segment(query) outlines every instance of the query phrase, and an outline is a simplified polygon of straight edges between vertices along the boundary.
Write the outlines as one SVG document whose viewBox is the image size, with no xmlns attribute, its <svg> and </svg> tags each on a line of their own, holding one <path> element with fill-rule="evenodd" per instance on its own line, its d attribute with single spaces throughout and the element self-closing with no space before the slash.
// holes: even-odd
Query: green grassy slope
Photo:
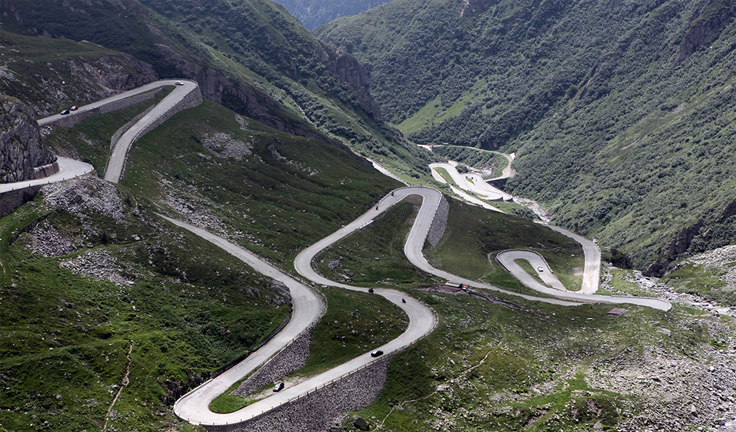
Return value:
<svg viewBox="0 0 736 432">
<path fill-rule="evenodd" d="M 165 207 L 189 215 L 205 214 L 206 224 L 267 259 L 288 267 L 297 252 L 355 218 L 398 184 L 378 172 L 344 148 L 328 145 L 318 140 L 288 135 L 266 127 L 253 120 L 241 117 L 217 104 L 206 102 L 200 107 L 183 111 L 139 141 L 132 150 L 122 184 L 161 203 Z"/>
<path fill-rule="evenodd" d="M 50 429 L 62 431 L 101 430 L 117 392 L 124 386 L 109 419 L 109 428 L 157 431 L 178 425 L 168 407 L 173 401 L 212 372 L 244 356 L 280 324 L 290 311 L 282 292 L 270 287 L 270 282 L 234 258 L 211 247 L 207 242 L 168 226 L 152 214 L 148 202 L 124 193 L 121 200 L 123 218 L 115 218 L 91 209 L 85 200 L 73 215 L 64 209 L 46 210 L 39 198 L 0 220 L 0 257 L 3 269 L 0 307 L 3 311 L 0 321 L 0 428 L 7 430 L 33 430 Z M 34 221 L 76 244 L 78 249 L 57 258 L 46 258 L 25 249 L 33 243 L 29 234 L 21 231 Z M 93 260 L 95 268 L 105 267 L 106 256 L 122 279 L 117 283 L 81 275 L 70 270 L 84 260 Z M 123 379 L 129 369 L 128 383 Z"/>
</svg>

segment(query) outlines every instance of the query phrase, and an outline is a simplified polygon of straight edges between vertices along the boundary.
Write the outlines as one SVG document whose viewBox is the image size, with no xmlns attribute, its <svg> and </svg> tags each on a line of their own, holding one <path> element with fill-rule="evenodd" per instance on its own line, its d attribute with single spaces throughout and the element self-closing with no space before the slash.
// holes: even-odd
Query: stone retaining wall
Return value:
<svg viewBox="0 0 736 432">
<path fill-rule="evenodd" d="M 33 200 L 37 192 L 42 186 L 33 186 L 27 188 L 11 191 L 0 194 L 0 217 L 10 214 L 18 207 L 25 203 Z"/>
<path fill-rule="evenodd" d="M 444 194 L 441 199 L 428 233 L 427 236 L 427 240 L 430 245 L 429 251 L 433 250 L 437 245 L 441 239 L 446 229 L 449 213 L 449 204 Z"/>
<path fill-rule="evenodd" d="M 95 116 L 123 109 L 153 98 L 163 89 L 159 88 L 157 90 L 106 104 L 100 107 L 87 111 L 75 113 L 60 117 L 59 119 L 43 124 L 43 126 L 49 126 L 70 127 L 82 121 Z"/>
<path fill-rule="evenodd" d="M 223 426 L 205 426 L 207 430 L 211 432 L 272 432 L 276 431 L 325 432 L 336 426 L 342 414 L 347 411 L 357 411 L 372 403 L 379 395 L 385 383 L 390 355 L 326 386 L 293 401 L 287 403 L 251 420 L 239 424 Z"/>
<path fill-rule="evenodd" d="M 273 383 L 289 374 L 298 370 L 305 366 L 308 356 L 309 356 L 313 325 L 299 336 L 280 352 L 273 357 L 238 387 L 232 394 L 235 395 L 245 396 L 255 391 L 268 384 Z"/>
</svg>

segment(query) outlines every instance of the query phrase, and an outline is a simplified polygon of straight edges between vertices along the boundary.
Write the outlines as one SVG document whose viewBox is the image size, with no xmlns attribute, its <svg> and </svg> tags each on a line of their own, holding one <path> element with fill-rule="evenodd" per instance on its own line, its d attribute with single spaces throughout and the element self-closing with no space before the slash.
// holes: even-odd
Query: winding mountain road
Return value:
<svg viewBox="0 0 736 432">
<path fill-rule="evenodd" d="M 366 353 L 322 374 L 313 377 L 235 412 L 227 414 L 217 414 L 209 410 L 209 403 L 236 382 L 263 364 L 314 323 L 323 313 L 325 306 L 321 296 L 305 285 L 249 252 L 205 230 L 171 218 L 160 216 L 173 224 L 188 230 L 230 253 L 261 273 L 283 283 L 289 288 L 293 303 L 292 317 L 287 326 L 267 343 L 240 363 L 188 393 L 175 403 L 174 410 L 177 416 L 191 423 L 205 425 L 224 425 L 244 422 L 361 368 L 376 360 Z M 588 292 L 597 290 L 600 256 L 597 246 L 587 247 L 583 244 L 586 260 L 583 287 L 580 292 L 562 291 L 539 284 L 538 290 L 558 298 L 544 298 L 520 294 L 457 276 L 431 266 L 422 253 L 424 242 L 443 195 L 435 189 L 423 187 L 407 187 L 394 190 L 356 220 L 304 250 L 295 258 L 294 267 L 299 274 L 314 283 L 365 292 L 367 288 L 357 287 L 332 281 L 317 273 L 311 265 L 319 253 L 353 232 L 362 229 L 393 205 L 410 196 L 422 197 L 422 204 L 406 240 L 404 251 L 409 261 L 419 269 L 442 278 L 454 280 L 473 287 L 492 290 L 532 300 L 561 305 L 576 305 L 593 302 L 612 303 L 634 303 L 664 310 L 671 308 L 669 303 L 659 300 L 593 295 Z M 432 332 L 437 323 L 437 317 L 428 306 L 399 291 L 379 288 L 374 291 L 403 309 L 410 319 L 408 327 L 399 337 L 379 348 L 387 354 L 400 350 Z M 113 152 L 105 178 L 110 181 L 118 182 L 129 146 L 140 132 L 183 98 L 192 88 L 187 84 L 179 87 L 124 134 Z M 85 110 L 153 89 L 162 85 L 173 85 L 174 81 L 160 81 L 81 108 Z M 531 259 L 528 254 L 515 259 L 511 253 L 509 265 L 513 268 L 516 259 Z M 521 279 L 531 277 L 526 272 L 514 270 L 513 274 Z M 554 227 L 549 227 L 575 239 L 576 235 Z M 52 180 L 53 176 L 43 180 L 41 184 Z"/>
</svg>

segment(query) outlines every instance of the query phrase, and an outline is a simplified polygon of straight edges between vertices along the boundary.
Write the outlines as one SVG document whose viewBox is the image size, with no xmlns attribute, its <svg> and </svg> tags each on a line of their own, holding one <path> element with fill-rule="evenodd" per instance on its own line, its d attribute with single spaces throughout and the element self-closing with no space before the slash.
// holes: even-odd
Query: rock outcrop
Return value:
<svg viewBox="0 0 736 432">
<path fill-rule="evenodd" d="M 335 77 L 342 83 L 348 86 L 356 95 L 364 110 L 368 113 L 376 118 L 381 118 L 380 107 L 370 94 L 370 77 L 367 71 L 350 53 L 340 50 L 335 50 L 326 45 L 322 45 L 323 51 L 314 53 L 320 60 Z"/>
<path fill-rule="evenodd" d="M 7 183 L 33 179 L 36 177 L 34 168 L 52 164 L 56 161 L 56 158 L 43 143 L 38 124 L 29 108 L 18 100 L 7 96 L 0 96 L 0 161 L 0 182 Z"/>
</svg>

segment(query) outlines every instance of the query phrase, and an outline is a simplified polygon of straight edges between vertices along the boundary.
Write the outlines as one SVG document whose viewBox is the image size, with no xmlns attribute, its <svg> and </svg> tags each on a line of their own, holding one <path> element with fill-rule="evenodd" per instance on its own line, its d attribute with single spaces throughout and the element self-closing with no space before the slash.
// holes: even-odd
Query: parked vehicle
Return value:
<svg viewBox="0 0 736 432">
<path fill-rule="evenodd" d="M 376 350 L 370 353 L 372 357 L 377 357 L 382 355 L 383 353 L 383 351 L 381 350 Z"/>
<path fill-rule="evenodd" d="M 278 392 L 283 389 L 285 385 L 284 382 L 279 382 L 274 386 L 273 391 L 274 392 Z"/>
</svg>

